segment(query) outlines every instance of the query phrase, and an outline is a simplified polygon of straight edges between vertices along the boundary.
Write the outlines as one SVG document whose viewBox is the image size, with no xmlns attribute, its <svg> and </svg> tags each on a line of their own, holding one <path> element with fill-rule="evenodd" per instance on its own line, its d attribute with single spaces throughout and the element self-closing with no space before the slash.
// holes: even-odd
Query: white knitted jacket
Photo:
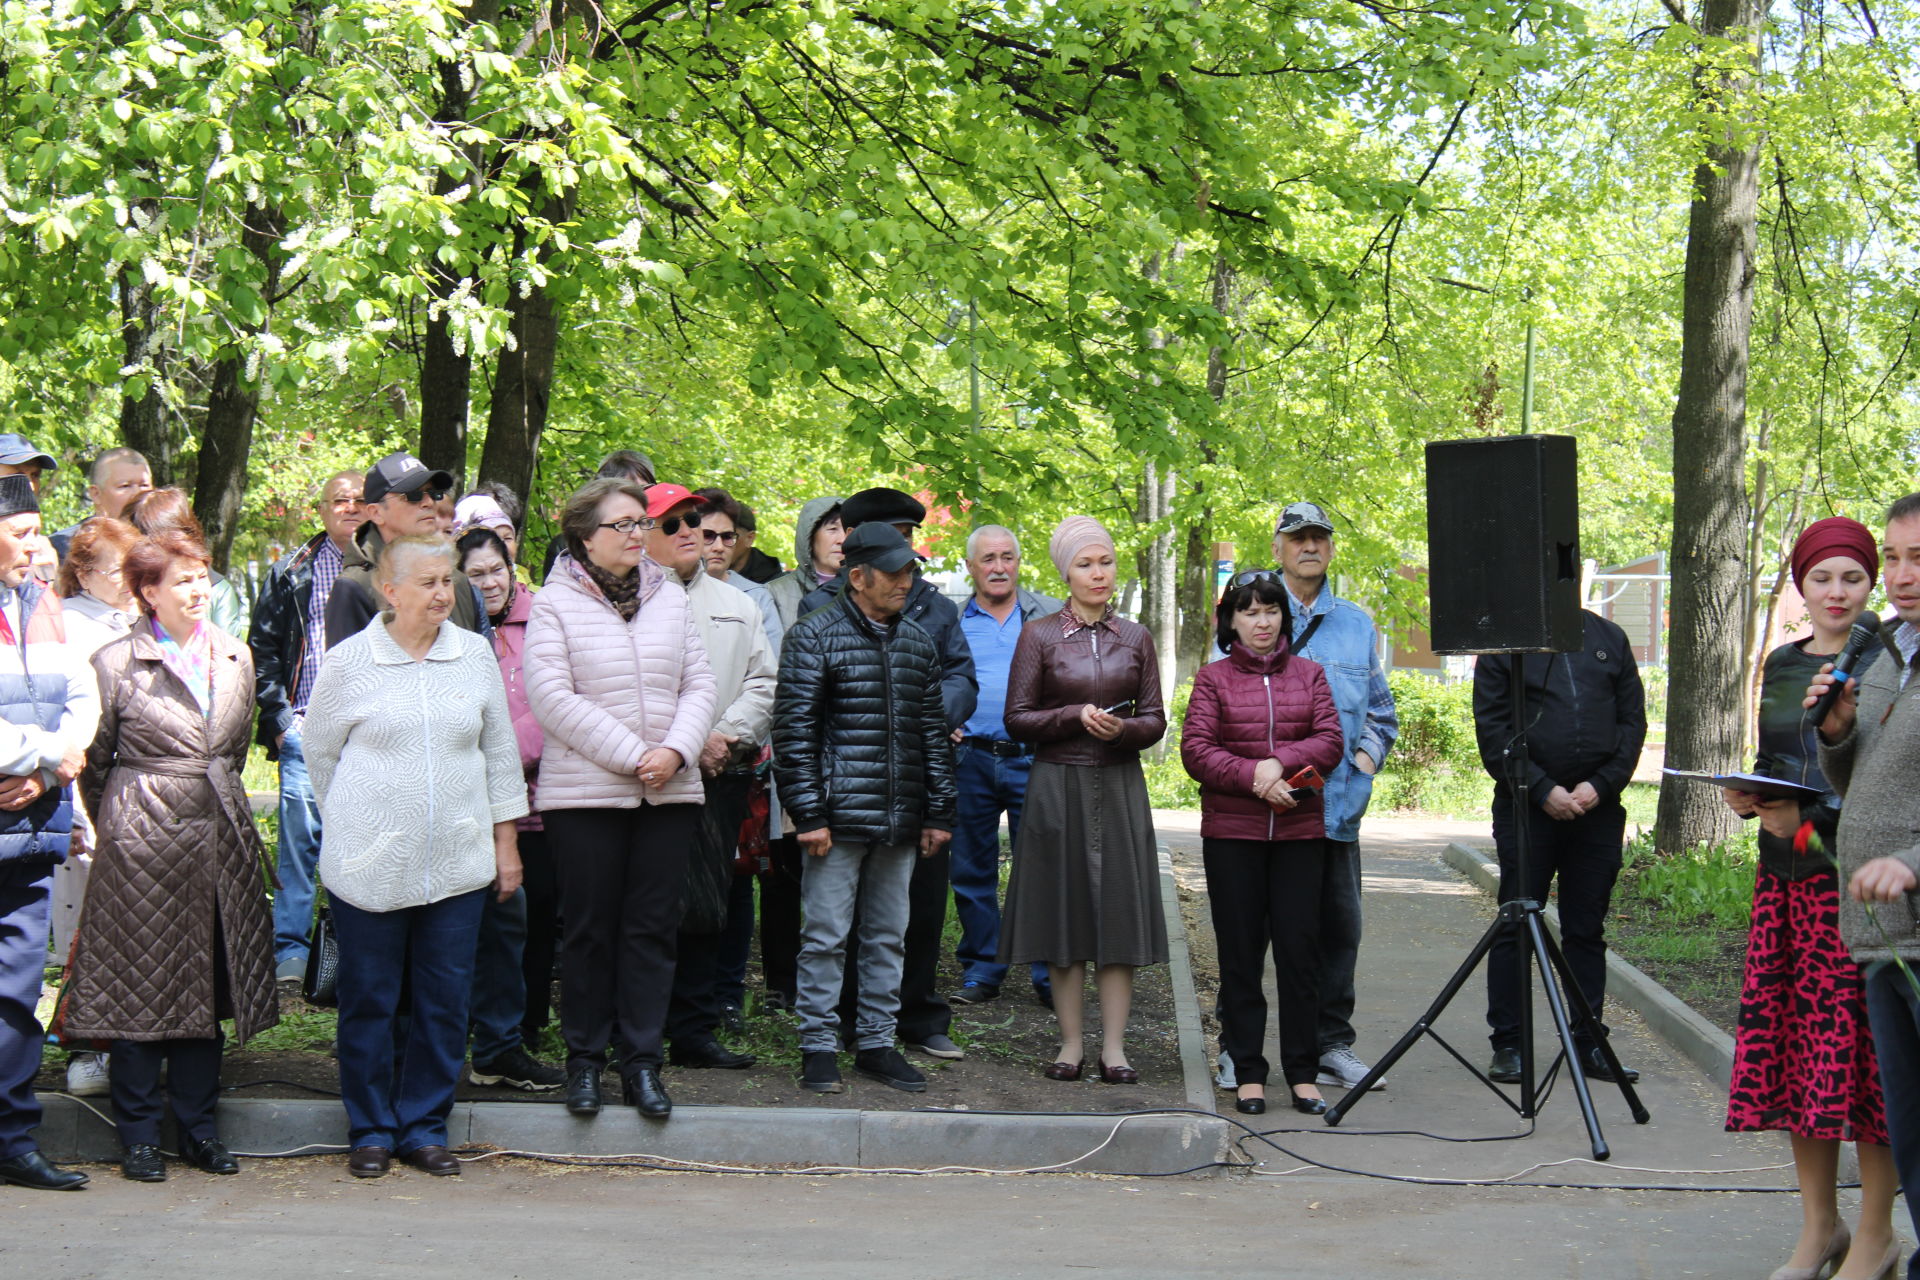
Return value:
<svg viewBox="0 0 1920 1280">
<path fill-rule="evenodd" d="M 325 829 L 318 871 L 330 894 L 366 911 L 387 911 L 427 904 L 486 886 L 495 879 L 492 826 L 528 813 L 524 775 L 499 668 L 487 640 L 445 621 L 424 660 L 415 661 L 388 635 L 384 613 L 327 653 L 305 715 L 303 749 Z"/>
<path fill-rule="evenodd" d="M 641 560 L 640 608 L 630 622 L 623 619 L 568 554 L 561 554 L 535 599 L 527 629 L 523 674 L 528 702 L 546 737 L 536 788 L 541 812 L 580 808 L 637 808 L 643 803 L 703 803 L 706 794 L 696 764 L 715 717 L 716 683 L 686 589 L 667 589 L 667 573 L 649 560 Z M 645 752 L 661 745 L 678 752 L 684 765 L 673 777 L 655 787 L 641 783 L 636 771 Z"/>
</svg>

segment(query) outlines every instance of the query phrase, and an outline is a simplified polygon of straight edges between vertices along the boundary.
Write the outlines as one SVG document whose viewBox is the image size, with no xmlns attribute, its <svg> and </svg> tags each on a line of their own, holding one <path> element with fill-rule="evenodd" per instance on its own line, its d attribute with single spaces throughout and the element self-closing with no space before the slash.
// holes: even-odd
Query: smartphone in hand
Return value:
<svg viewBox="0 0 1920 1280">
<path fill-rule="evenodd" d="M 1296 801 L 1303 801 L 1323 789 L 1325 781 L 1314 766 L 1307 765 L 1285 780 L 1290 796 Z"/>
</svg>

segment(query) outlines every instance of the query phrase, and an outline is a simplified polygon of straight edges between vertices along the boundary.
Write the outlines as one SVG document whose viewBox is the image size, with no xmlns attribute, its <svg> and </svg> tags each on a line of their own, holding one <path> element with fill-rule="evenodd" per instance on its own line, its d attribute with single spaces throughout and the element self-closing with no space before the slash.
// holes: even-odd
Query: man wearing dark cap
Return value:
<svg viewBox="0 0 1920 1280">
<path fill-rule="evenodd" d="M 36 497 L 40 493 L 42 472 L 58 469 L 57 460 L 50 454 L 36 447 L 21 434 L 0 432 L 0 476 L 21 475 L 26 477 Z M 49 540 L 42 538 L 39 542 L 31 567 L 35 576 L 46 582 L 52 582 L 57 574 L 60 555 Z"/>
<path fill-rule="evenodd" d="M 330 649 L 364 628 L 383 609 L 373 574 L 382 550 L 389 541 L 408 535 L 430 536 L 439 532 L 438 505 L 450 492 L 454 481 L 449 472 L 430 469 L 412 454 L 397 452 L 380 459 L 365 475 L 361 505 L 365 518 L 345 552 L 344 563 L 326 607 L 326 645 Z M 455 569 L 452 621 L 466 629 L 490 636 L 491 630 L 477 593 L 462 573 Z"/>
<path fill-rule="evenodd" d="M 903 1091 L 924 1091 L 926 1080 L 893 1046 L 899 1010 L 909 889 L 915 863 L 942 855 L 950 838 L 956 803 L 947 714 L 940 690 L 940 656 L 929 634 L 902 614 L 914 586 L 916 557 L 907 539 L 885 524 L 869 524 L 846 537 L 846 589 L 825 607 L 801 619 L 785 636 L 774 713 L 775 772 L 781 796 L 806 854 L 803 881 L 805 923 L 799 962 L 798 992 L 804 1088 L 817 1092 L 842 1091 L 836 1053 L 846 1027 L 839 1011 L 850 933 L 858 925 L 859 998 L 851 1033 L 857 1072 Z"/>
<path fill-rule="evenodd" d="M 749 504 L 737 502 L 736 528 L 739 535 L 730 568 L 755 582 L 764 585 L 780 575 L 785 570 L 779 560 L 754 545 L 757 537 L 757 515 Z"/>
<path fill-rule="evenodd" d="M 41 1109 L 31 1090 L 45 1040 L 36 1013 L 47 956 L 53 870 L 67 855 L 73 813 L 69 785 L 79 774 L 99 716 L 99 693 L 92 669 L 76 648 L 68 647 L 59 599 L 29 572 L 33 555 L 41 544 L 38 500 L 26 475 L 0 476 L 0 1182 L 38 1189 L 73 1189 L 86 1184 L 87 1174 L 55 1167 L 44 1158 L 31 1134 L 40 1123 Z"/>
<path fill-rule="evenodd" d="M 900 998 L 899 1027 L 902 1040 L 914 1049 L 936 1058 L 959 1059 L 964 1053 L 951 1038 L 952 1010 L 939 989 L 938 964 L 950 890 L 950 853 L 944 846 L 938 855 L 914 866 L 910 917 L 905 936 L 905 966 Z M 919 573 L 918 557 L 908 566 L 914 578 L 901 615 L 931 636 L 941 657 L 942 695 L 950 733 L 961 729 L 976 710 L 979 689 L 977 675 L 958 607 Z M 897 489 L 878 487 L 856 492 L 843 502 L 840 515 L 849 535 L 871 525 L 890 527 L 907 540 L 926 518 L 926 507 L 911 495 Z M 806 597 L 801 606 L 802 614 L 830 603 L 844 589 L 846 570 L 840 578 Z M 857 955 L 849 967 L 847 988 L 841 1009 L 845 1021 L 857 1002 L 861 970 Z"/>
<path fill-rule="evenodd" d="M 1323 800 L 1328 860 L 1322 888 L 1319 954 L 1322 992 L 1319 1033 L 1320 1086 L 1349 1088 L 1363 1079 L 1371 1067 L 1353 1052 L 1356 966 L 1361 936 L 1361 875 L 1359 827 L 1370 801 L 1373 779 L 1398 735 L 1397 715 L 1380 656 L 1379 632 L 1368 614 L 1358 605 L 1332 593 L 1327 578 L 1334 551 L 1334 526 L 1327 512 L 1314 501 L 1297 501 L 1284 508 L 1276 524 L 1271 548 L 1292 603 L 1292 651 L 1320 664 L 1327 676 L 1344 736 L 1344 760 L 1326 779 Z M 1219 1084 L 1232 1089 L 1231 1063 L 1223 1054 Z"/>
</svg>

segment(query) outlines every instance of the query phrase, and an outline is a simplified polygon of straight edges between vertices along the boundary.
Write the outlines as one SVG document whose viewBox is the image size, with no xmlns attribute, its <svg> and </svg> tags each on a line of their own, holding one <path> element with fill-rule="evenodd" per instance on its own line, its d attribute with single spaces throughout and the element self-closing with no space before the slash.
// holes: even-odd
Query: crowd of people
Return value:
<svg viewBox="0 0 1920 1280">
<path fill-rule="evenodd" d="M 843 1053 L 860 1076 L 909 1092 L 928 1083 L 906 1052 L 954 1060 L 953 1009 L 1001 1000 L 1016 971 L 1058 1023 L 1046 1079 L 1138 1083 L 1126 1039 L 1136 969 L 1166 962 L 1169 944 L 1142 758 L 1168 731 L 1161 660 L 1148 630 L 1117 613 L 1118 547 L 1092 516 L 1068 516 L 1046 542 L 1062 599 L 1024 587 L 1017 531 L 981 522 L 965 540 L 971 595 L 958 605 L 925 577 L 913 541 L 928 512 L 914 495 L 884 487 L 804 503 L 790 570 L 755 545 L 755 513 L 724 490 L 661 482 L 643 453 L 618 451 L 566 501 L 538 572 L 519 495 L 489 484 L 455 500 L 452 477 L 400 452 L 322 483 L 314 535 L 275 565 L 250 609 L 213 564 L 184 492 L 153 486 L 144 458 L 116 448 L 92 465 L 87 520 L 42 538 L 38 486 L 57 461 L 15 434 L 0 440 L 0 1179 L 55 1190 L 86 1182 L 37 1150 L 38 1001 L 48 956 L 65 968 L 51 1034 L 69 1049 L 68 1091 L 109 1096 L 128 1179 L 165 1179 L 160 1122 L 170 1106 L 188 1165 L 237 1172 L 216 1125 L 224 1025 L 242 1042 L 277 1022 L 280 987 L 307 979 L 324 920 L 338 951 L 338 1064 L 355 1176 L 379 1177 L 398 1159 L 431 1174 L 458 1174 L 445 1127 L 459 1081 L 560 1092 L 575 1116 L 598 1114 L 609 1073 L 642 1117 L 670 1117 L 669 1069 L 751 1069 L 736 1048 L 757 932 L 762 1007 L 790 1012 L 799 1029 L 802 1089 L 839 1093 Z M 1728 1127 L 1789 1131 L 1803 1191 L 1803 1234 L 1781 1277 L 1891 1274 L 1893 1191 L 1920 1187 L 1920 992 L 1894 961 L 1919 953 L 1906 751 L 1920 736 L 1906 682 L 1920 648 L 1920 496 L 1895 504 L 1883 544 L 1850 519 L 1812 524 L 1792 556 L 1813 629 L 1766 660 L 1756 772 L 1813 788 L 1814 804 L 1729 790 L 1726 803 L 1759 823 L 1761 852 Z M 1317 503 L 1293 502 L 1276 519 L 1272 567 L 1231 577 L 1215 609 L 1217 656 L 1194 676 L 1179 755 L 1200 789 L 1204 865 L 1219 956 L 1220 1085 L 1248 1115 L 1266 1110 L 1267 956 L 1275 966 L 1281 1073 L 1296 1111 L 1324 1112 L 1322 1089 L 1363 1083 L 1352 1020 L 1360 922 L 1359 822 L 1398 731 L 1373 622 L 1329 587 L 1335 523 Z M 1482 658 L 1475 671 L 1475 718 L 1493 793 L 1502 900 L 1557 895 L 1577 995 L 1598 1015 L 1604 999 L 1604 924 L 1625 835 L 1621 797 L 1646 736 L 1644 698 L 1628 637 L 1589 612 L 1575 653 Z M 1489 965 L 1490 1079 L 1518 1079 L 1521 993 L 1508 939 Z M 1892 617 L 1819 726 L 1808 715 L 1884 564 Z M 240 777 L 255 742 L 279 765 L 279 851 L 269 866 Z M 1834 1192 L 1839 1142 L 1858 1144 L 1864 1205 L 1857 1233 L 1839 1218 Z M 1628 1080 L 1596 1015 L 1576 1046 L 1589 1078 Z M 950 901 L 960 923 L 958 987 L 940 990 L 941 941 Z M 1531 703 L 1529 772 L 1512 768 L 1515 686 Z M 541 1060 L 557 965 L 561 1066 Z M 1088 976 L 1099 1008 L 1099 1039 L 1087 1064 Z M 1003 895 L 1001 818 L 1013 837 Z"/>
</svg>

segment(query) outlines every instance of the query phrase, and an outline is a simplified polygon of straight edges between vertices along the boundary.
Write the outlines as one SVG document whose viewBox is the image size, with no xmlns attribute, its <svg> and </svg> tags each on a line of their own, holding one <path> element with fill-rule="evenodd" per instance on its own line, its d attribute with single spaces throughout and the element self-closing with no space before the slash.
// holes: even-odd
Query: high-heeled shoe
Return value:
<svg viewBox="0 0 1920 1280">
<path fill-rule="evenodd" d="M 1236 1111 L 1242 1114 L 1253 1115 L 1261 1115 L 1267 1111 L 1265 1095 L 1256 1097 L 1237 1096 L 1235 1102 Z"/>
<path fill-rule="evenodd" d="M 1900 1259 L 1900 1247 L 1898 1239 L 1890 1243 L 1879 1268 L 1870 1275 L 1866 1280 L 1890 1280 L 1898 1274 L 1897 1270 Z"/>
<path fill-rule="evenodd" d="M 1769 1280 L 1816 1280 L 1845 1256 L 1851 1245 L 1851 1235 L 1845 1221 L 1837 1222 L 1826 1248 L 1820 1258 L 1810 1267 L 1782 1266 L 1771 1273 Z"/>
<path fill-rule="evenodd" d="M 1140 1077 L 1136 1069 L 1126 1065 L 1110 1066 L 1101 1057 L 1098 1064 L 1099 1076 L 1102 1082 L 1110 1084 L 1138 1084 Z"/>
<path fill-rule="evenodd" d="M 1328 1105 L 1323 1097 L 1309 1097 L 1293 1094 L 1291 1099 L 1293 1109 L 1297 1112 L 1309 1115 L 1324 1115 L 1328 1109 Z"/>
<path fill-rule="evenodd" d="M 1045 1077 L 1051 1080 L 1071 1082 L 1081 1080 L 1084 1069 L 1084 1062 L 1073 1062 L 1057 1061 L 1048 1065 L 1044 1070 Z"/>
</svg>

